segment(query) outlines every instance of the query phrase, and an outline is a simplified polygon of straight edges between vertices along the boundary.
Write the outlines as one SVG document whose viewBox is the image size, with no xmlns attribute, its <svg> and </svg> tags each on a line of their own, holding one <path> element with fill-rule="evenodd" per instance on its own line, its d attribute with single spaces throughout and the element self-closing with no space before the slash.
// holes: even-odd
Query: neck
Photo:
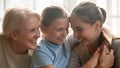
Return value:
<svg viewBox="0 0 120 68">
<path fill-rule="evenodd" d="M 26 49 L 20 45 L 14 42 L 16 41 L 9 39 L 10 46 L 14 53 L 21 55 L 24 55 L 28 53 L 28 49 Z"/>
<path fill-rule="evenodd" d="M 94 42 L 89 45 L 87 45 L 87 47 L 89 51 L 90 54 L 93 55 L 95 51 L 96 51 L 98 47 L 100 47 L 102 40 L 102 34 L 100 33 L 97 37 L 94 41 L 92 41 Z"/>
</svg>

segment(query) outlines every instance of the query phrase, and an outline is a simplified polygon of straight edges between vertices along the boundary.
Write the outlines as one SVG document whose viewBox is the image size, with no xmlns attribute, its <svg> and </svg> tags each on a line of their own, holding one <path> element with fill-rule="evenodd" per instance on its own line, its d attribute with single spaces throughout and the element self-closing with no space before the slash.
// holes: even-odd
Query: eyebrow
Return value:
<svg viewBox="0 0 120 68">
<path fill-rule="evenodd" d="M 74 28 L 79 29 L 84 29 L 80 26 L 77 26 Z"/>
</svg>

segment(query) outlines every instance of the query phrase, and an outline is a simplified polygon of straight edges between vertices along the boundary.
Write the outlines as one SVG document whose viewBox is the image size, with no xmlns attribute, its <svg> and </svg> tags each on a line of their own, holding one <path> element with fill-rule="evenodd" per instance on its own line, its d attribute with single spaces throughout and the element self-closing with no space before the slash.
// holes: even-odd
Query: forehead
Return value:
<svg viewBox="0 0 120 68">
<path fill-rule="evenodd" d="M 53 27 L 57 26 L 59 27 L 62 26 L 68 26 L 69 24 L 68 18 L 57 18 L 59 19 L 55 19 L 50 26 L 55 26 Z"/>
<path fill-rule="evenodd" d="M 70 18 L 70 21 L 71 27 L 76 27 L 80 26 L 81 27 L 85 27 L 90 26 L 90 24 L 86 22 L 83 21 L 80 17 L 76 15 L 72 15 Z"/>
<path fill-rule="evenodd" d="M 70 19 L 70 23 L 78 22 L 83 23 L 85 22 L 78 16 L 76 15 L 71 15 Z"/>
<path fill-rule="evenodd" d="M 38 17 L 32 16 L 30 17 L 28 17 L 24 22 L 23 27 L 27 28 L 39 26 L 40 22 L 37 18 Z"/>
</svg>

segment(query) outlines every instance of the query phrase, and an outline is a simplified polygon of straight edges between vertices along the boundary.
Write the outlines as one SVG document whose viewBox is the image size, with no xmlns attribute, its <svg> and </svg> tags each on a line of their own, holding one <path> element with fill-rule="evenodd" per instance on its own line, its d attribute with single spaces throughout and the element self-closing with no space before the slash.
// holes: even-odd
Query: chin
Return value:
<svg viewBox="0 0 120 68">
<path fill-rule="evenodd" d="M 35 47 L 31 47 L 30 49 L 34 50 L 38 47 L 37 46 Z"/>
<path fill-rule="evenodd" d="M 35 50 L 37 47 L 37 45 L 31 45 L 30 49 Z"/>
<path fill-rule="evenodd" d="M 63 42 L 56 42 L 56 44 L 61 45 L 59 44 L 63 44 Z"/>
<path fill-rule="evenodd" d="M 59 40 L 53 43 L 57 44 L 63 44 L 64 43 L 63 40 Z"/>
</svg>

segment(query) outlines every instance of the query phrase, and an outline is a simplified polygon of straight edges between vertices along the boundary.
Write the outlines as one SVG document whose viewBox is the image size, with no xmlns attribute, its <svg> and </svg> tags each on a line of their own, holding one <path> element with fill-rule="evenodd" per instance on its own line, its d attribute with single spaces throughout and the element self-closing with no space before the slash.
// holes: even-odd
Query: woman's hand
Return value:
<svg viewBox="0 0 120 68">
<path fill-rule="evenodd" d="M 97 68 L 111 68 L 114 62 L 114 57 L 112 48 L 109 52 L 109 50 L 104 44 L 102 52 L 99 59 L 99 64 Z"/>
</svg>

